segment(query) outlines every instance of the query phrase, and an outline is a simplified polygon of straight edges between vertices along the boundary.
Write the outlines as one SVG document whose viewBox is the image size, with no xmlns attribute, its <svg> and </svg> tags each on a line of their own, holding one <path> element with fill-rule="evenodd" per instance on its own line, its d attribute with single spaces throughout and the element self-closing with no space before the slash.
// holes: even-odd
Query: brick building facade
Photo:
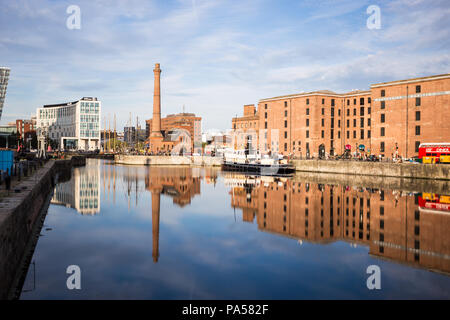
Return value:
<svg viewBox="0 0 450 320">
<path fill-rule="evenodd" d="M 253 125 L 258 133 L 258 141 L 259 149 L 262 153 L 273 152 L 300 157 L 310 156 L 317 157 L 321 149 L 325 154 L 338 155 L 343 153 L 346 145 L 350 145 L 353 152 L 361 150 L 390 158 L 397 151 L 399 156 L 408 157 L 417 156 L 418 144 L 426 142 L 450 142 L 450 74 L 375 84 L 367 91 L 357 91 L 341 94 L 325 90 L 270 98 L 260 100 L 254 113 L 259 119 L 259 123 Z M 254 121 L 244 113 L 243 117 L 232 119 L 232 127 L 235 132 L 249 130 Z"/>
<path fill-rule="evenodd" d="M 417 155 L 419 143 L 435 143 L 450 142 L 450 74 L 375 84 L 371 86 L 372 95 L 374 102 L 373 115 L 374 119 L 373 136 L 372 140 L 374 152 L 378 154 L 384 154 L 388 157 L 398 149 L 400 155 L 408 157 Z"/>
<path fill-rule="evenodd" d="M 259 135 L 259 122 L 260 124 L 259 115 L 255 107 L 252 103 L 251 105 L 244 105 L 244 113 L 242 117 L 236 117 L 232 119 L 232 128 L 236 134 L 232 138 L 231 144 L 235 149 L 239 150 L 245 148 L 248 140 L 256 147 L 259 141 L 258 139 Z"/>
<path fill-rule="evenodd" d="M 16 125 L 18 137 L 19 139 L 23 139 L 24 143 L 32 139 L 36 134 L 36 121 L 35 119 L 27 120 L 19 119 L 17 120 L 16 121 Z"/>
<path fill-rule="evenodd" d="M 199 148 L 201 151 L 202 141 L 202 131 L 201 122 L 202 118 L 197 116 L 192 113 L 180 113 L 178 114 L 172 114 L 165 117 L 161 119 L 161 131 L 164 137 L 177 129 L 186 130 L 191 138 L 191 147 L 193 151 Z M 146 120 L 146 134 L 149 138 L 152 131 L 152 119 L 148 119 L 150 120 Z"/>
</svg>

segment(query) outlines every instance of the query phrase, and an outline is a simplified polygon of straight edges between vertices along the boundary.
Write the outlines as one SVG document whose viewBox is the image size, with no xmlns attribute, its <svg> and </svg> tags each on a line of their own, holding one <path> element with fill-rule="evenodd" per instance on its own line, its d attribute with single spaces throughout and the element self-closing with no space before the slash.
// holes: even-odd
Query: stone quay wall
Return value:
<svg viewBox="0 0 450 320">
<path fill-rule="evenodd" d="M 402 163 L 375 162 L 353 161 L 312 160 L 293 160 L 292 162 L 296 169 L 296 171 L 305 172 L 330 173 L 337 174 L 384 177 L 397 177 L 421 179 L 450 180 L 450 165 L 442 164 L 424 164 Z"/>
<path fill-rule="evenodd" d="M 82 165 L 85 160 L 80 157 L 73 157 L 72 159 L 64 160 L 50 160 L 30 176 L 14 186 L 8 195 L 3 196 L 0 200 L 0 299 L 7 299 L 13 297 L 17 297 L 17 293 L 11 292 L 21 289 L 16 287 L 20 281 L 24 274 L 23 265 L 24 256 L 33 239 L 37 235 L 33 234 L 41 232 L 35 228 L 45 217 L 50 198 L 58 180 L 66 178 L 71 172 L 71 167 Z"/>
<path fill-rule="evenodd" d="M 375 162 L 351 161 L 313 160 L 293 160 L 292 163 L 295 167 L 297 172 L 326 173 L 349 175 L 384 177 L 397 177 L 419 179 L 450 180 L 450 165 L 440 164 L 423 164 L 401 163 Z M 222 158 L 218 157 L 200 156 L 150 156 L 128 155 L 116 155 L 114 159 L 116 164 L 133 165 L 178 166 L 221 166 L 222 162 Z"/>
<path fill-rule="evenodd" d="M 360 175 L 350 175 L 327 173 L 307 172 L 297 171 L 293 179 L 294 181 L 303 183 L 307 182 L 311 183 L 333 185 L 340 185 L 361 188 L 392 190 L 398 190 L 406 192 L 421 192 L 443 194 L 448 194 L 450 189 L 450 180 L 417 179 L 398 177 L 389 177 Z"/>
<path fill-rule="evenodd" d="M 133 165 L 141 165 L 164 166 L 221 166 L 222 162 L 222 158 L 217 157 L 199 156 L 151 156 L 129 155 L 116 155 L 114 159 L 116 164 Z"/>
</svg>

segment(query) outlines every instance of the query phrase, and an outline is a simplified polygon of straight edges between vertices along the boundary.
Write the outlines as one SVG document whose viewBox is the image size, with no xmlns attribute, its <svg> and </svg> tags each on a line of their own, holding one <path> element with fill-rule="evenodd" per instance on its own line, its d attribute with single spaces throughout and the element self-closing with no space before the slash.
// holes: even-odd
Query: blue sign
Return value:
<svg viewBox="0 0 450 320">
<path fill-rule="evenodd" d="M 10 173 L 14 162 L 14 151 L 10 150 L 0 150 L 0 170 L 4 171 L 8 170 Z"/>
</svg>

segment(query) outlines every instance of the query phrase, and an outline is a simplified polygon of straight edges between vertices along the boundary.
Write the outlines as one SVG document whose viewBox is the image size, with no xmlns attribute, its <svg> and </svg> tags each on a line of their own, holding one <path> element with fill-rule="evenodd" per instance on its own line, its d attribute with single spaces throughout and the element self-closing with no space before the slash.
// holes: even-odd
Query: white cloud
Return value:
<svg viewBox="0 0 450 320">
<path fill-rule="evenodd" d="M 278 95 L 319 89 L 346 90 L 353 88 L 369 88 L 371 83 L 428 74 L 449 72 L 449 24 L 447 18 L 450 9 L 446 1 L 407 1 L 401 0 L 382 2 L 382 30 L 366 29 L 366 2 L 342 1 L 316 1 L 273 3 L 264 0 L 232 2 L 223 0 L 181 0 L 170 4 L 158 1 L 79 1 L 82 12 L 82 28 L 78 33 L 65 29 L 65 8 L 68 2 L 54 2 L 45 0 L 12 2 L 3 0 L 5 10 L 0 13 L 0 26 L 4 32 L 0 40 L 0 61 L 12 68 L 3 117 L 8 117 L 9 110 L 20 111 L 15 113 L 29 114 L 42 104 L 73 100 L 88 95 L 98 96 L 103 102 L 105 113 L 117 113 L 119 126 L 124 126 L 129 116 L 123 112 L 123 107 L 142 118 L 151 118 L 154 63 L 160 62 L 162 69 L 163 114 L 181 111 L 182 105 L 203 117 L 203 128 L 230 128 L 231 117 L 241 113 L 243 104 L 256 103 L 258 99 Z"/>
</svg>

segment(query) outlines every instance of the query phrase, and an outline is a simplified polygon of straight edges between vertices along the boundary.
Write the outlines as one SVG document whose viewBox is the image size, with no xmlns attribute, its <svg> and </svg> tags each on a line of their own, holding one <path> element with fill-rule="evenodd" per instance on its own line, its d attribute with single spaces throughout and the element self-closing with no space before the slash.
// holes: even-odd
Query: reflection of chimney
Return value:
<svg viewBox="0 0 450 320">
<path fill-rule="evenodd" d="M 161 71 L 159 62 L 155 64 L 154 75 L 154 92 L 153 109 L 152 128 L 151 137 L 162 137 L 161 130 L 161 108 L 160 85 L 160 77 Z"/>
<path fill-rule="evenodd" d="M 160 192 L 156 191 L 152 192 L 152 223 L 153 245 L 153 250 L 152 252 L 153 260 L 156 264 L 158 262 L 159 254 L 159 229 L 160 207 Z"/>
</svg>

